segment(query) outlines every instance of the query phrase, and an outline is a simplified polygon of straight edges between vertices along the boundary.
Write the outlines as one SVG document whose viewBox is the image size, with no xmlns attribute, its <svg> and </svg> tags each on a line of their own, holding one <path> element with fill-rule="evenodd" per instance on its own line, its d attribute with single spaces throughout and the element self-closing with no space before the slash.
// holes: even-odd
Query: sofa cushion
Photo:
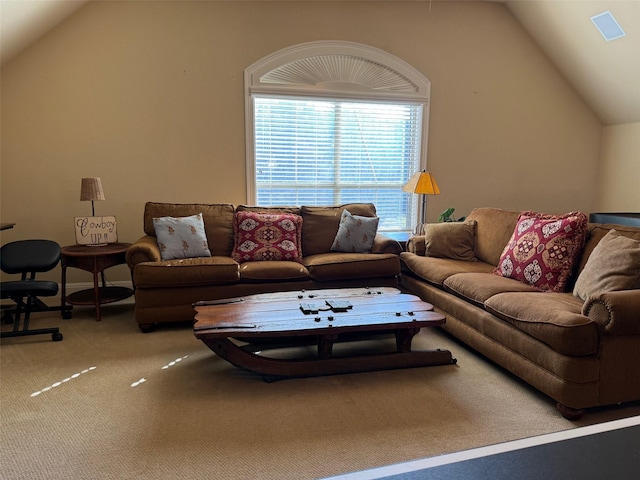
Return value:
<svg viewBox="0 0 640 480">
<path fill-rule="evenodd" d="M 496 208 L 490 208 L 485 207 L 473 209 L 467 218 L 467 221 L 476 220 L 474 252 L 477 259 L 495 266 L 498 264 L 500 257 L 505 246 L 508 243 L 518 219 L 520 212 L 509 211 Z"/>
<path fill-rule="evenodd" d="M 425 240 L 425 256 L 454 259 L 468 261 L 477 261 L 474 251 L 475 233 L 475 228 L 477 223 L 474 219 L 466 222 L 450 222 L 426 224 L 424 228 Z"/>
<path fill-rule="evenodd" d="M 497 267 L 494 271 L 495 274 L 522 281 L 545 291 L 562 292 L 572 272 L 579 254 L 585 243 L 587 218 L 582 212 L 572 212 L 562 215 L 554 215 L 532 212 L 523 212 L 519 218 L 509 243 L 505 247 Z"/>
<path fill-rule="evenodd" d="M 302 262 L 306 267 L 312 280 L 317 281 L 331 281 L 348 280 L 362 278 L 392 277 L 400 273 L 400 264 L 398 255 L 390 254 L 348 253 L 341 253 L 333 252 L 304 257 Z"/>
<path fill-rule="evenodd" d="M 507 292 L 495 295 L 486 300 L 485 307 L 489 312 L 506 321 L 515 327 L 549 346 L 559 353 L 572 356 L 579 356 L 592 355 L 598 353 L 598 326 L 587 317 L 581 314 L 582 301 L 568 293 L 538 292 Z"/>
<path fill-rule="evenodd" d="M 301 206 L 301 214 L 303 218 L 302 239 L 302 248 L 303 256 L 313 255 L 323 253 L 329 253 L 338 230 L 343 209 L 348 209 L 351 214 L 360 216 L 371 217 L 376 217 L 376 210 L 374 205 L 369 203 L 348 204 L 337 206 Z"/>
<path fill-rule="evenodd" d="M 270 261 L 274 260 L 299 262 L 302 256 L 301 247 L 301 238 L 302 216 L 285 213 L 263 213 L 247 211 L 240 211 L 235 214 L 234 225 L 235 244 L 232 253 L 232 258 L 240 263 L 254 261 Z"/>
<path fill-rule="evenodd" d="M 259 206 L 241 205 L 236 206 L 236 212 L 245 211 L 261 213 L 272 213 L 276 214 L 281 213 L 287 213 L 296 215 L 300 215 L 300 210 L 301 210 L 299 206 L 275 206 L 267 207 Z"/>
<path fill-rule="evenodd" d="M 194 215 L 185 217 L 167 217 L 153 218 L 154 227 L 162 260 L 167 260 L 185 258 L 210 257 L 211 253 L 209 250 L 203 222 L 202 214 L 199 213 Z"/>
<path fill-rule="evenodd" d="M 186 204 L 147 202 L 145 206 L 144 217 L 144 233 L 155 237 L 155 231 L 153 223 L 153 218 L 169 216 L 174 217 L 183 217 L 202 213 L 209 249 L 212 255 L 223 255 L 230 256 L 233 246 L 233 220 L 235 209 L 232 204 Z"/>
<path fill-rule="evenodd" d="M 486 300 L 499 293 L 508 292 L 537 292 L 536 288 L 513 279 L 497 276 L 490 273 L 459 273 L 450 276 L 444 280 L 444 284 L 445 290 L 479 307 L 483 308 Z"/>
<path fill-rule="evenodd" d="M 425 257 L 409 252 L 401 252 L 400 257 L 403 271 L 408 272 L 426 281 L 431 284 L 442 288 L 445 280 L 452 275 L 465 272 L 486 273 L 492 273 L 494 266 L 481 261 L 471 262 L 433 257 Z"/>
<path fill-rule="evenodd" d="M 134 282 L 137 288 L 175 287 L 180 288 L 186 287 L 218 285 L 238 282 L 240 278 L 239 273 L 239 264 L 227 256 L 213 256 L 211 257 L 193 258 L 156 262 L 143 262 L 136 265 L 134 271 Z"/>
<path fill-rule="evenodd" d="M 585 301 L 590 296 L 598 293 L 621 290 L 640 288 L 640 241 L 620 235 L 616 230 L 612 228 L 602 239 L 594 249 L 576 282 L 573 290 L 573 294 Z"/>
<path fill-rule="evenodd" d="M 376 235 L 379 222 L 379 217 L 369 217 L 353 215 L 345 208 L 342 213 L 338 231 L 331 247 L 331 251 L 343 252 L 360 253 L 370 252 Z"/>
<path fill-rule="evenodd" d="M 305 279 L 309 278 L 309 272 L 301 263 L 292 261 L 253 261 L 240 264 L 240 277 L 242 281 L 250 281 L 262 282 L 266 281 L 273 282 L 280 281 Z"/>
</svg>

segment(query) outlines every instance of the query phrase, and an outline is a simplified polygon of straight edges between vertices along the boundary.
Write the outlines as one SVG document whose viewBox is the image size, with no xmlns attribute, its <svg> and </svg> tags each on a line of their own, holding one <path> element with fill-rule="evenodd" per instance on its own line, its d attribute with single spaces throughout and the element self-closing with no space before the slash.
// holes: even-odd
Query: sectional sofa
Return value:
<svg viewBox="0 0 640 480">
<path fill-rule="evenodd" d="M 535 215 L 490 208 L 479 208 L 472 211 L 465 222 L 427 225 L 424 235 L 413 238 L 401 256 L 400 286 L 403 290 L 418 295 L 448 317 L 444 329 L 463 342 L 555 400 L 561 413 L 569 419 L 579 418 L 587 408 L 640 400 L 640 227 L 585 222 L 584 231 L 576 233 L 578 247 L 573 253 L 565 240 L 556 241 L 555 249 L 545 247 L 544 238 L 553 236 L 557 228 L 576 229 L 575 224 L 553 222 L 552 215 L 538 224 Z M 573 254 L 575 258 L 567 275 L 561 278 L 540 270 L 543 257 L 550 263 L 565 260 Z M 517 273 L 516 256 L 541 256 Z"/>
<path fill-rule="evenodd" d="M 145 204 L 143 224 L 144 234 L 127 250 L 126 259 L 133 276 L 135 296 L 135 317 L 142 332 L 149 332 L 159 324 L 169 322 L 192 322 L 195 314 L 191 304 L 200 301 L 237 297 L 258 293 L 325 288 L 395 286 L 400 269 L 399 255 L 402 249 L 398 242 L 376 232 L 376 210 L 374 204 L 362 203 L 323 207 L 311 206 L 266 208 L 227 204 L 182 204 L 149 202 Z M 355 246 L 337 242 L 339 232 L 343 232 L 345 211 L 360 222 L 372 224 L 369 244 Z M 179 220 L 194 217 L 201 222 L 188 225 L 193 234 L 200 233 L 204 242 L 188 242 L 191 253 L 180 244 L 170 247 L 166 241 L 159 241 L 158 234 L 168 230 L 175 235 L 183 223 Z M 256 235 L 265 231 L 270 235 L 283 235 L 282 241 L 272 241 L 283 248 L 256 248 Z M 277 226 L 264 230 L 260 222 L 265 218 L 272 220 L 271 227 L 283 220 L 284 230 Z M 176 250 L 174 258 L 166 254 Z"/>
</svg>

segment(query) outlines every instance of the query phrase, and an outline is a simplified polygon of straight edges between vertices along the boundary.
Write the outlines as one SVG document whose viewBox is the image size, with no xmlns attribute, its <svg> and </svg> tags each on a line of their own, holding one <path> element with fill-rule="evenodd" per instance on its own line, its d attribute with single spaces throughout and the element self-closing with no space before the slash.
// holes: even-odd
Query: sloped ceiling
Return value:
<svg viewBox="0 0 640 480">
<path fill-rule="evenodd" d="M 503 2 L 562 73 L 571 83 L 605 125 L 640 122 L 640 0 L 478 0 Z M 0 0 L 0 33 L 1 65 L 4 65 L 26 48 L 91 0 Z M 611 11 L 627 34 L 622 38 L 607 42 L 595 28 L 589 18 L 607 10 Z M 431 8 L 437 8 L 438 1 L 459 1 L 455 0 L 434 0 Z M 431 0 L 413 0 L 427 2 Z"/>
<path fill-rule="evenodd" d="M 90 0 L 0 0 L 0 57 L 2 66 L 18 54 L 24 49 L 40 38 L 88 2 Z"/>
<path fill-rule="evenodd" d="M 551 60 L 577 90 L 605 125 L 640 122 L 640 0 L 577 1 L 529 1 L 512 0 L 504 2 L 508 8 L 535 40 Z M 590 17 L 609 10 L 618 21 L 627 36 L 607 42 L 593 24 Z"/>
</svg>

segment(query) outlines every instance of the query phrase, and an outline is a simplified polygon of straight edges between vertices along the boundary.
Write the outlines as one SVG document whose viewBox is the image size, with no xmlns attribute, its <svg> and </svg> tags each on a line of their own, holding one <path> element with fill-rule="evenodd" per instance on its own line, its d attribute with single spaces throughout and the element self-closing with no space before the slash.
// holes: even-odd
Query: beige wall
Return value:
<svg viewBox="0 0 640 480">
<path fill-rule="evenodd" d="M 424 2 L 386 2 L 91 2 L 2 69 L 1 221 L 17 221 L 17 228 L 2 233 L 2 242 L 29 237 L 49 237 L 63 244 L 74 243 L 72 217 L 90 214 L 90 204 L 78 201 L 82 176 L 101 176 L 107 200 L 96 204 L 96 214 L 117 216 L 121 241 L 133 241 L 141 235 L 144 201 L 244 203 L 245 197 L 243 71 L 249 64 L 279 49 L 303 42 L 332 39 L 360 42 L 381 48 L 409 62 L 433 82 L 428 162 L 444 193 L 429 199 L 428 217 L 433 221 L 446 207 L 456 207 L 456 214 L 465 215 L 476 205 L 555 212 L 594 209 L 602 128 L 600 123 L 503 5 L 491 2 L 437 2 L 430 16 Z M 127 270 L 119 267 L 109 276 L 114 280 L 127 279 Z M 73 272 L 70 281 L 88 281 L 82 272 Z"/>
<path fill-rule="evenodd" d="M 640 123 L 633 123 L 621 125 L 604 127 L 603 134 L 602 149 L 597 193 L 598 199 L 596 210 L 606 212 L 640 212 Z"/>
</svg>

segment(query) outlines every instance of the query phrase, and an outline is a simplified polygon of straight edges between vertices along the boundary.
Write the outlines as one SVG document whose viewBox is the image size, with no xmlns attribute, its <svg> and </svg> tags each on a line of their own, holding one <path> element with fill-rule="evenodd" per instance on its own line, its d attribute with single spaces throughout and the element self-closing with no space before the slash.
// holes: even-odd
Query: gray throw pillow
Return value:
<svg viewBox="0 0 640 480">
<path fill-rule="evenodd" d="M 211 253 L 209 249 L 204 227 L 203 215 L 199 213 L 195 215 L 184 217 L 167 217 L 153 218 L 153 222 L 162 260 L 203 257 L 210 257 Z"/>
<path fill-rule="evenodd" d="M 355 253 L 365 253 L 371 250 L 377 231 L 379 221 L 379 217 L 368 217 L 353 215 L 346 208 L 342 213 L 339 228 L 331 248 L 332 251 Z"/>
</svg>

